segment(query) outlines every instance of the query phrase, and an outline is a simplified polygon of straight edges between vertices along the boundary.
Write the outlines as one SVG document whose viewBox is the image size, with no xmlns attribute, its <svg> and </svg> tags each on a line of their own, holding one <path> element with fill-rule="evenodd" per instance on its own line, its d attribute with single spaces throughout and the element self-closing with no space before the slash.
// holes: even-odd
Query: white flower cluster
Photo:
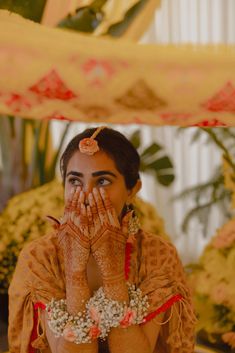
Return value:
<svg viewBox="0 0 235 353">
<path fill-rule="evenodd" d="M 89 335 L 90 328 L 92 327 L 92 320 L 86 312 L 80 312 L 74 316 L 69 314 L 67 311 L 66 299 L 62 299 L 57 301 L 53 299 L 50 303 L 46 305 L 46 310 L 48 313 L 49 321 L 48 319 L 48 324 L 50 328 L 56 337 L 65 336 L 63 337 L 78 344 L 83 343 L 87 343 L 91 342 L 91 338 Z"/>
<path fill-rule="evenodd" d="M 134 285 L 128 284 L 129 300 L 129 304 L 106 298 L 104 291 L 102 287 L 90 298 L 86 305 L 86 310 L 74 316 L 70 315 L 67 311 L 66 299 L 62 299 L 57 301 L 53 299 L 50 303 L 45 306 L 49 317 L 48 324 L 50 328 L 54 333 L 56 337 L 63 336 L 64 338 L 77 344 L 88 343 L 97 338 L 105 339 L 110 331 L 112 327 L 119 327 L 125 328 L 131 325 L 143 323 L 149 306 L 147 296 L 142 296 L 142 291 L 138 288 L 136 289 Z"/>
</svg>

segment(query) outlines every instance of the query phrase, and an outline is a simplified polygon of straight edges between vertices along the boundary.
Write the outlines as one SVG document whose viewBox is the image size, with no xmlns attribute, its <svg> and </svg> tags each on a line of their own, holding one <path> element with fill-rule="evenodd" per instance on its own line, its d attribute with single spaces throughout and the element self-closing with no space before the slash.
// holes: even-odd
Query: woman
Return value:
<svg viewBox="0 0 235 353">
<path fill-rule="evenodd" d="M 140 159 L 138 153 L 129 141 L 120 133 L 111 129 L 102 127 L 97 129 L 88 129 L 71 140 L 61 158 L 61 170 L 64 184 L 65 210 L 64 215 L 60 222 L 51 217 L 55 230 L 53 234 L 45 236 L 27 245 L 21 253 L 9 291 L 10 301 L 9 330 L 10 353 L 46 352 L 59 353 L 71 352 L 152 353 L 192 353 L 194 344 L 194 324 L 195 320 L 192 308 L 190 294 L 182 267 L 174 247 L 157 235 L 148 234 L 139 228 L 137 219 L 131 207 L 132 200 L 141 187 L 139 175 Z"/>
</svg>

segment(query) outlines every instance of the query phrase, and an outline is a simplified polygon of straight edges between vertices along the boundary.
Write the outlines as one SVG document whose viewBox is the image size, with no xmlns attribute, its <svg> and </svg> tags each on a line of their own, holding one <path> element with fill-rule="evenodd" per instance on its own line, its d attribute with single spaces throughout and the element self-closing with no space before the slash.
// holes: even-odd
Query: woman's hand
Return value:
<svg viewBox="0 0 235 353">
<path fill-rule="evenodd" d="M 87 212 L 89 227 L 91 246 L 91 251 L 100 269 L 106 293 L 108 296 L 118 300 L 128 300 L 127 287 L 126 289 L 124 268 L 125 262 L 125 248 L 128 235 L 128 227 L 129 219 L 131 216 L 131 212 L 126 215 L 123 219 L 121 225 L 120 224 L 115 210 L 105 190 L 101 187 L 100 192 L 98 189 L 94 189 L 92 194 L 88 195 L 89 205 L 87 208 Z"/>
<path fill-rule="evenodd" d="M 75 314 L 84 310 L 86 301 L 89 299 L 90 295 L 87 279 L 87 265 L 90 253 L 90 246 L 88 228 L 88 219 L 86 213 L 86 208 L 84 204 L 84 194 L 79 187 L 72 194 L 65 207 L 65 212 L 58 230 L 58 239 L 59 247 L 62 248 L 64 255 L 65 277 L 66 281 L 66 294 L 68 313 Z"/>
<path fill-rule="evenodd" d="M 86 270 L 88 260 L 90 252 L 90 248 L 88 226 L 88 221 L 86 213 L 86 209 L 84 203 L 84 194 L 79 187 L 72 193 L 65 207 L 65 212 L 60 225 L 58 233 L 58 238 L 59 244 L 63 249 L 66 259 L 73 259 L 73 273 L 79 271 L 81 272 Z"/>
</svg>

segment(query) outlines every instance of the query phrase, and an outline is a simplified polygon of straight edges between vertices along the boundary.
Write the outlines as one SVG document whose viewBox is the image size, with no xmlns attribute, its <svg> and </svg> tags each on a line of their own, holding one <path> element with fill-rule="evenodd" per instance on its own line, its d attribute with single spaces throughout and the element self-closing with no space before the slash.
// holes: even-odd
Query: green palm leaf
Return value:
<svg viewBox="0 0 235 353">
<path fill-rule="evenodd" d="M 173 164 L 171 160 L 167 155 L 163 155 L 164 148 L 159 143 L 155 142 L 151 144 L 143 150 L 141 148 L 141 137 L 140 130 L 137 130 L 131 135 L 129 139 L 138 150 L 141 160 L 140 171 L 150 173 L 154 175 L 158 183 L 163 186 L 167 186 L 171 185 L 174 180 L 175 176 L 174 175 Z"/>
<path fill-rule="evenodd" d="M 47 0 L 32 0 L 34 1 L 26 0 L 0 0 L 0 8 L 9 10 L 10 12 L 14 12 L 19 14 L 22 16 L 35 22 L 40 22 L 42 17 L 45 5 Z"/>
</svg>

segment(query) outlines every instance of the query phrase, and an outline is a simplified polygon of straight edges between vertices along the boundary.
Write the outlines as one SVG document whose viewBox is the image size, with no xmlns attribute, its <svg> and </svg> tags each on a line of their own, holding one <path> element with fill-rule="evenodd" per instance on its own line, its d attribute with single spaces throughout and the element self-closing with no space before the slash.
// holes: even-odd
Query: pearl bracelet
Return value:
<svg viewBox="0 0 235 353">
<path fill-rule="evenodd" d="M 129 303 L 121 302 L 106 298 L 103 287 L 101 287 L 95 292 L 94 296 L 90 298 L 86 305 L 86 310 L 75 315 L 70 315 L 67 311 L 66 299 L 62 299 L 57 301 L 53 299 L 46 306 L 46 310 L 48 313 L 48 324 L 50 328 L 54 333 L 56 337 L 62 336 L 67 340 L 78 344 L 91 342 L 98 337 L 104 340 L 107 336 L 112 327 L 120 327 L 125 328 L 131 325 L 139 324 L 143 322 L 149 306 L 147 296 L 142 296 L 142 293 L 140 289 L 128 283 Z"/>
</svg>

